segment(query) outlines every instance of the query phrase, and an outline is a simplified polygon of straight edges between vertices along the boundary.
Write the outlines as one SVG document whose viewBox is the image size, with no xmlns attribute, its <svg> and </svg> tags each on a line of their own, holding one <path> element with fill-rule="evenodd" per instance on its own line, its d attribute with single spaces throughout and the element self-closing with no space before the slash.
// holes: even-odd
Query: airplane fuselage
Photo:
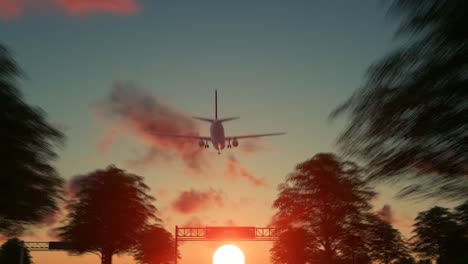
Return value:
<svg viewBox="0 0 468 264">
<path fill-rule="evenodd" d="M 217 120 L 215 120 L 211 123 L 210 130 L 210 135 L 213 146 L 216 150 L 220 151 L 225 148 L 225 139 L 224 128 L 221 121 Z"/>
</svg>

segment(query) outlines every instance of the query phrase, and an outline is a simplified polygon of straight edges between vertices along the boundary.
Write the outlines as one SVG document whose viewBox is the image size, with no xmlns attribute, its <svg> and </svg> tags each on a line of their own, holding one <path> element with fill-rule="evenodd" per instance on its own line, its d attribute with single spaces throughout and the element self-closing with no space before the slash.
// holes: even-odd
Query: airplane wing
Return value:
<svg viewBox="0 0 468 264">
<path fill-rule="evenodd" d="M 169 137 L 179 138 L 183 138 L 207 140 L 211 140 L 211 138 L 210 137 L 202 136 L 184 135 L 171 134 L 157 133 L 152 133 L 156 136 Z"/>
<path fill-rule="evenodd" d="M 284 132 L 280 132 L 282 133 L 277 133 L 259 134 L 246 135 L 236 136 L 232 136 L 226 137 L 226 140 L 240 139 L 249 138 L 256 138 L 261 137 L 274 136 L 287 134 Z"/>
</svg>

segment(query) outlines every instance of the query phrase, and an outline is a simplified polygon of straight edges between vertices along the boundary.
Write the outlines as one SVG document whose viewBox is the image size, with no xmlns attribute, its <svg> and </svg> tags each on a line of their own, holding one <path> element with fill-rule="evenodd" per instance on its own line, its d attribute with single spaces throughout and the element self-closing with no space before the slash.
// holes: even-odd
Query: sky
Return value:
<svg viewBox="0 0 468 264">
<path fill-rule="evenodd" d="M 341 0 L 267 0 L 210 1 L 206 0 L 0 0 L 0 41 L 9 47 L 27 76 L 19 85 L 27 102 L 42 108 L 50 121 L 67 134 L 67 144 L 58 151 L 60 158 L 55 163 L 61 175 L 68 180 L 111 164 L 143 176 L 157 200 L 155 204 L 166 228 L 173 232 L 175 226 L 233 225 L 262 227 L 268 225 L 273 214 L 272 204 L 277 194 L 277 187 L 298 164 L 321 152 L 336 152 L 335 140 L 343 128 L 344 120 L 328 121 L 328 114 L 362 84 L 367 67 L 396 46 L 394 32 L 397 24 L 387 17 L 384 1 L 374 0 L 349 1 Z M 199 149 L 197 142 L 157 140 L 148 133 L 148 128 L 208 135 L 208 124 L 189 119 L 192 115 L 214 117 L 214 90 L 218 89 L 218 111 L 220 117 L 241 116 L 239 120 L 225 123 L 226 135 L 286 131 L 288 135 L 252 141 L 240 141 L 240 148 L 226 150 L 218 156 L 213 149 Z M 417 213 L 436 204 L 447 205 L 441 201 L 430 200 L 417 202 L 393 198 L 398 186 L 379 185 L 376 189 L 381 193 L 373 203 L 375 211 L 383 210 L 404 235 L 409 236 L 412 222 Z M 180 247 L 182 258 L 179 263 L 210 263 L 215 249 L 224 243 L 183 243 Z M 100 262 L 96 255 L 70 256 L 62 252 L 32 252 L 35 263 L 91 264 Z M 269 263 L 270 242 L 235 243 L 244 251 L 247 263 Z M 28 241 L 52 241 L 49 225 L 31 231 L 23 238 Z M 116 264 L 133 264 L 133 260 L 127 256 L 115 256 Z"/>
</svg>

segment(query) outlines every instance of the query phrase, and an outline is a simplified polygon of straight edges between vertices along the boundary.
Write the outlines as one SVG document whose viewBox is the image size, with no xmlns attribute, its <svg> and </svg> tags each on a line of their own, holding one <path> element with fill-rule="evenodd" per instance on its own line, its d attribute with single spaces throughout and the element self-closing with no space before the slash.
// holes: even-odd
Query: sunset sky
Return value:
<svg viewBox="0 0 468 264">
<path fill-rule="evenodd" d="M 392 37 L 397 24 L 387 16 L 384 1 L 306 0 L 283 1 L 279 0 L 195 0 L 176 1 L 162 0 L 0 0 L 0 41 L 10 48 L 27 77 L 19 84 L 28 102 L 43 108 L 51 121 L 67 134 L 67 142 L 56 165 L 65 180 L 113 164 L 144 177 L 157 200 L 155 204 L 166 228 L 173 232 L 174 226 L 237 225 L 262 227 L 268 225 L 274 212 L 271 206 L 277 194 L 277 186 L 296 165 L 318 153 L 337 151 L 334 143 L 343 126 L 343 121 L 329 122 L 327 118 L 331 111 L 361 85 L 367 67 L 398 44 Z M 190 119 L 192 115 L 214 117 L 214 89 L 218 89 L 219 117 L 240 116 L 241 120 L 225 123 L 226 135 L 287 131 L 287 135 L 252 141 L 240 141 L 240 148 L 228 149 L 218 156 L 213 149 L 199 149 L 197 142 L 157 139 L 149 133 L 150 129 L 181 133 L 192 132 L 209 135 L 208 124 Z M 408 237 L 413 218 L 418 212 L 439 203 L 433 200 L 418 202 L 394 199 L 396 186 L 378 186 L 379 196 L 373 203 L 376 210 L 387 210 L 395 225 Z M 210 263 L 215 249 L 224 243 L 186 243 L 180 246 L 181 264 Z M 99 262 L 96 255 L 70 256 L 62 252 L 33 252 L 35 264 L 90 264 Z M 270 242 L 235 243 L 244 251 L 247 263 L 269 263 Z M 48 241 L 54 239 L 49 230 L 57 224 L 57 219 L 51 219 L 50 224 L 32 231 L 23 238 L 28 241 Z M 133 264 L 131 257 L 114 257 L 116 264 Z"/>
</svg>

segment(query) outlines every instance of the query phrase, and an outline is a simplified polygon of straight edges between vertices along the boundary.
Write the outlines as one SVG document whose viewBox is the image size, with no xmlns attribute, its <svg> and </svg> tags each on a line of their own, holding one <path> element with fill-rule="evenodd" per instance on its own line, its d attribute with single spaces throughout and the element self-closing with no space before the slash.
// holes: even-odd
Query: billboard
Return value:
<svg viewBox="0 0 468 264">
<path fill-rule="evenodd" d="M 232 240 L 230 239 L 253 239 L 256 237 L 255 234 L 255 227 L 237 227 L 229 226 L 227 227 L 206 227 L 206 231 L 205 235 L 207 239 Z"/>
</svg>

